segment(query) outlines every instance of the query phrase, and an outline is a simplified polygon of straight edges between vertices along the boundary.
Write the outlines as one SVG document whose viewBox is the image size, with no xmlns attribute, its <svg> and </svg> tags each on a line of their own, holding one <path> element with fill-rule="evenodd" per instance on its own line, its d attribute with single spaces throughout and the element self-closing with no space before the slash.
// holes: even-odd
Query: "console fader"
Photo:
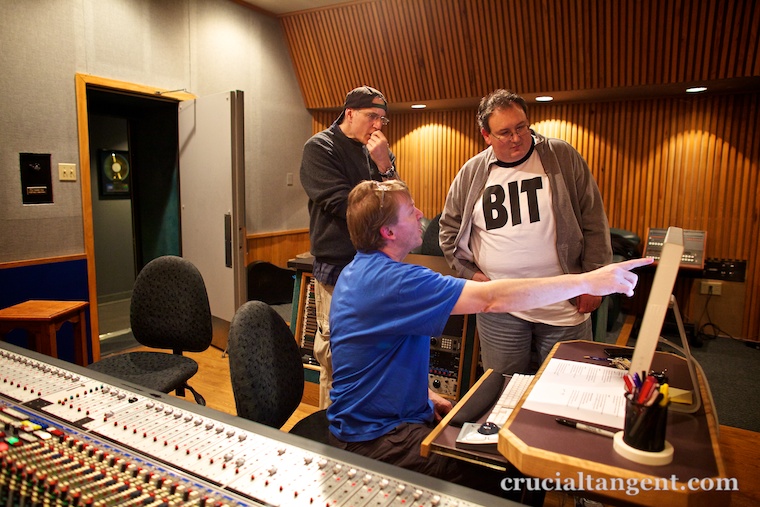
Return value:
<svg viewBox="0 0 760 507">
<path fill-rule="evenodd" d="M 197 405 L 3 343 L 0 347 L 0 505 L 29 506 L 111 506 L 115 505 L 206 506 L 280 505 L 285 506 L 455 506 L 511 504 L 501 499 L 390 466 Z"/>
</svg>

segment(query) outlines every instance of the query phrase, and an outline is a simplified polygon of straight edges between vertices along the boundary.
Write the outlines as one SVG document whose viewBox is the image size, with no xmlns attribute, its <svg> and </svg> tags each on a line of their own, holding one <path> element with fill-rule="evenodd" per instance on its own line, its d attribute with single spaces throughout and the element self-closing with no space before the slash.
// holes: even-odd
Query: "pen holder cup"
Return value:
<svg viewBox="0 0 760 507">
<path fill-rule="evenodd" d="M 674 454 L 674 447 L 665 440 L 667 425 L 668 405 L 662 406 L 657 403 L 649 406 L 627 399 L 624 426 L 624 430 L 614 434 L 613 447 L 617 453 L 625 458 L 641 464 L 657 466 L 666 465 L 672 462 Z"/>
<path fill-rule="evenodd" d="M 630 447 L 647 452 L 660 452 L 664 450 L 666 442 L 665 437 L 667 426 L 668 405 L 662 406 L 658 403 L 648 406 L 638 403 L 634 400 L 627 399 L 626 404 L 623 440 Z"/>
</svg>

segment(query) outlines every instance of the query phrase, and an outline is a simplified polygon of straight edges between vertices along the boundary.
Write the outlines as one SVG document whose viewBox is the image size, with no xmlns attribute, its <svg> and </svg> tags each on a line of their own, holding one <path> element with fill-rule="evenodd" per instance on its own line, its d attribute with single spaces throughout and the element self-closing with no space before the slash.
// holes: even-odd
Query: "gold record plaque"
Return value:
<svg viewBox="0 0 760 507">
<path fill-rule="evenodd" d="M 128 152 L 116 150 L 99 150 L 99 172 L 100 192 L 101 198 L 129 198 L 130 194 L 130 176 L 131 170 Z"/>
</svg>

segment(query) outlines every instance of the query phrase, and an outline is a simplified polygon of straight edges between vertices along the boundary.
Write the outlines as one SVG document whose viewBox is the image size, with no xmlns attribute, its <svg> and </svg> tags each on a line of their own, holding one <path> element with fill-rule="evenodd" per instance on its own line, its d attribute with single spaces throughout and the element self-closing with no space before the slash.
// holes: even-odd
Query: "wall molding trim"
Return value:
<svg viewBox="0 0 760 507">
<path fill-rule="evenodd" d="M 309 251 L 310 245 L 308 229 L 297 229 L 295 230 L 277 231 L 273 232 L 249 234 L 246 237 L 247 248 L 246 263 L 250 263 L 256 260 L 262 260 L 276 265 L 280 267 L 287 267 L 288 260 L 296 257 L 296 255 Z"/>
<path fill-rule="evenodd" d="M 18 261 L 4 262 L 0 262 L 0 269 L 6 269 L 30 266 L 57 263 L 85 259 L 87 254 L 82 253 L 80 254 L 76 254 L 60 256 L 50 257 L 31 259 L 27 259 Z"/>
</svg>

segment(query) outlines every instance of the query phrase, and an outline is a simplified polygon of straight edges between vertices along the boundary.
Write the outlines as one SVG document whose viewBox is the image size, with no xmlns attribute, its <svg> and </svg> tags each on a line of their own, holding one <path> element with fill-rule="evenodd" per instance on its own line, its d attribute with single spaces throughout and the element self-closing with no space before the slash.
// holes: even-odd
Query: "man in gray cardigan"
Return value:
<svg viewBox="0 0 760 507">
<path fill-rule="evenodd" d="M 590 271 L 611 262 L 612 254 L 608 224 L 599 190 L 584 159 L 572 146 L 561 140 L 547 138 L 530 130 L 526 100 L 506 90 L 498 90 L 481 100 L 478 112 L 478 122 L 488 147 L 464 164 L 451 185 L 440 220 L 440 243 L 446 259 L 459 276 L 478 281 L 502 278 L 542 277 Z M 560 340 L 592 338 L 589 314 L 601 304 L 601 297 L 582 295 L 572 300 L 525 312 L 477 315 L 477 323 L 483 366 L 504 373 L 531 372 L 531 349 L 534 345 L 542 362 L 554 344 Z"/>
</svg>

